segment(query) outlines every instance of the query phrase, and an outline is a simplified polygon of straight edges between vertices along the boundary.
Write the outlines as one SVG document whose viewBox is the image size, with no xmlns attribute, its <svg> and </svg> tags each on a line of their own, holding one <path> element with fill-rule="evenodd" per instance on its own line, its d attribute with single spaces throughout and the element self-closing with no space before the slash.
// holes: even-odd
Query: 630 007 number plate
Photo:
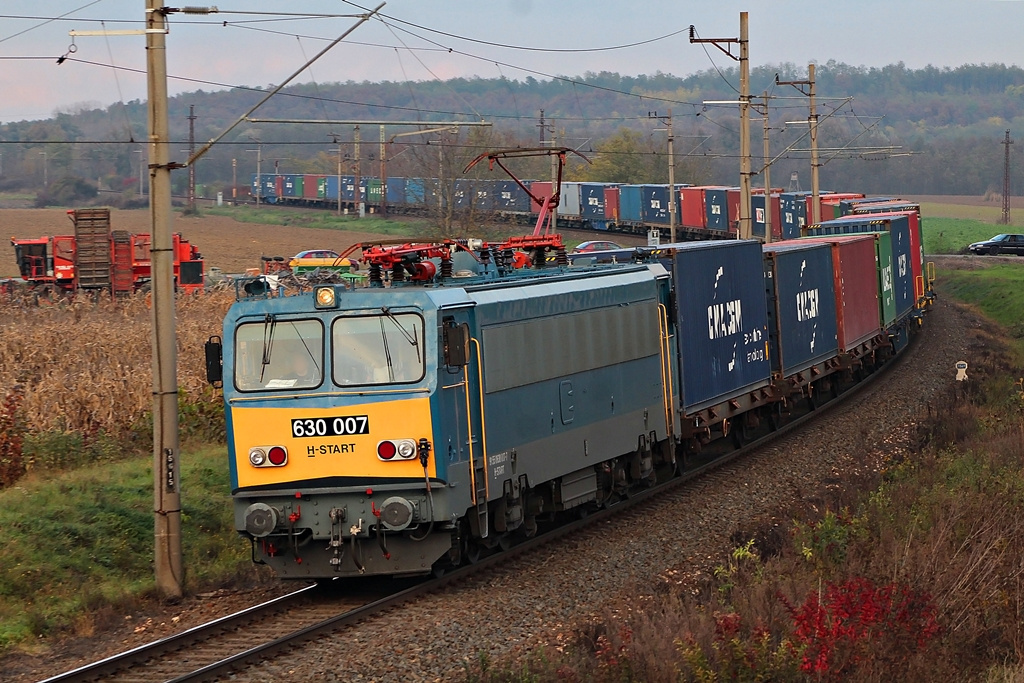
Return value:
<svg viewBox="0 0 1024 683">
<path fill-rule="evenodd" d="M 369 434 L 368 416 L 364 415 L 346 416 L 319 418 L 300 418 L 291 420 L 292 437 L 320 437 L 341 436 L 361 434 Z"/>
</svg>

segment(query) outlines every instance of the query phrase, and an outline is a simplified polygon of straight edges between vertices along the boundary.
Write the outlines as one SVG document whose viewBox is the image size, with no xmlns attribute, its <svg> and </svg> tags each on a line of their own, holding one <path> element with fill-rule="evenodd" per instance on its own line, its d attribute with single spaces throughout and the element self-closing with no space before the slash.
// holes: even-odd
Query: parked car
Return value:
<svg viewBox="0 0 1024 683">
<path fill-rule="evenodd" d="M 572 250 L 572 253 L 584 253 L 622 249 L 623 247 L 616 243 L 609 241 L 587 241 L 580 244 Z"/>
<path fill-rule="evenodd" d="M 317 268 L 337 270 L 339 272 L 349 272 L 354 265 L 348 258 L 341 258 L 337 252 L 330 250 L 307 250 L 298 253 L 289 261 L 288 265 L 295 274 L 309 272 Z"/>
<path fill-rule="evenodd" d="M 1024 235 L 1018 234 L 999 234 L 988 240 L 972 243 L 968 248 L 970 252 L 977 254 L 988 254 L 992 255 L 1003 254 L 1009 254 L 1024 255 Z"/>
</svg>

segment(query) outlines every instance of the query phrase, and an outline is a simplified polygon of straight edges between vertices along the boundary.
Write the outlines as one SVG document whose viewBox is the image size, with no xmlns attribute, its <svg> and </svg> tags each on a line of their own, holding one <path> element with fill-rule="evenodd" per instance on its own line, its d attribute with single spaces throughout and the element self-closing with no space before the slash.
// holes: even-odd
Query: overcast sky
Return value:
<svg viewBox="0 0 1024 683">
<path fill-rule="evenodd" d="M 1024 65 L 1024 0 L 778 0 L 774 2 L 683 0 L 387 0 L 384 20 L 365 23 L 297 79 L 301 82 L 432 80 L 457 76 L 504 77 L 517 80 L 607 70 L 629 75 L 663 72 L 681 76 L 734 62 L 711 46 L 689 45 L 686 29 L 692 23 L 701 37 L 737 38 L 740 11 L 749 11 L 751 65 L 835 61 L 877 67 L 902 61 L 909 67 L 994 63 Z M 141 29 L 146 0 L 1 0 L 0 13 L 0 122 L 47 118 L 57 111 L 72 111 L 84 104 L 99 106 L 146 97 L 144 36 L 77 36 L 72 43 L 69 31 Z M 173 15 L 167 50 L 170 93 L 279 83 L 353 24 L 354 18 L 309 16 L 358 12 L 344 0 L 214 0 L 221 11 L 209 17 Z M 55 61 L 74 49 L 62 66 Z M 607 49 L 646 41 L 644 45 Z"/>
</svg>

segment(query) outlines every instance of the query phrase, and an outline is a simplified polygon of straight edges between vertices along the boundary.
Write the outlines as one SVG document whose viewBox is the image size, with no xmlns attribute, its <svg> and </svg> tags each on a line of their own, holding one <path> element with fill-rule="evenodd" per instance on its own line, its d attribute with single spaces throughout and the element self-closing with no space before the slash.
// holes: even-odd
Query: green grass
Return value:
<svg viewBox="0 0 1024 683">
<path fill-rule="evenodd" d="M 4 559 L 0 566 L 0 652 L 47 635 L 89 632 L 100 614 L 116 615 L 154 594 L 153 559 L 153 483 L 150 458 L 143 455 L 130 460 L 87 467 L 41 479 L 28 478 L 0 492 L 0 528 L 4 537 Z M 186 589 L 198 590 L 231 582 L 251 570 L 248 547 L 234 531 L 224 446 L 205 446 L 187 449 L 182 456 L 183 543 Z"/>
<path fill-rule="evenodd" d="M 423 221 L 398 221 L 381 219 L 373 215 L 368 215 L 361 219 L 353 216 L 339 216 L 331 211 L 269 208 L 265 204 L 257 210 L 255 206 L 245 206 L 235 207 L 214 207 L 204 208 L 201 212 L 212 215 L 229 216 L 240 222 L 332 230 L 364 232 L 402 237 L 413 237 L 431 233 L 430 223 Z"/>
<path fill-rule="evenodd" d="M 1020 342 L 1024 339 L 1024 266 L 1024 260 L 1020 265 L 1009 263 L 997 263 L 979 269 L 949 270 L 943 271 L 941 278 L 942 289 L 955 299 L 975 305 L 982 313 L 1007 329 L 1011 336 Z"/>
<path fill-rule="evenodd" d="M 922 207 L 924 249 L 926 254 L 952 254 L 960 252 L 973 242 L 985 240 L 1001 232 L 1005 232 L 1010 226 L 1001 226 L 972 219 L 933 216 L 924 212 Z"/>
</svg>

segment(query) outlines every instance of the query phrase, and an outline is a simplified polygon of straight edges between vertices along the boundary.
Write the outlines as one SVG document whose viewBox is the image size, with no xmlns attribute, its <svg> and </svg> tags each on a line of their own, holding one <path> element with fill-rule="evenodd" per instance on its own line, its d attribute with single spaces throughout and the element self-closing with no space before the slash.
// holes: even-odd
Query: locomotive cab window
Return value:
<svg viewBox="0 0 1024 683">
<path fill-rule="evenodd" d="M 385 310 L 379 315 L 337 318 L 332 325 L 332 372 L 334 383 L 340 386 L 398 384 L 419 382 L 424 376 L 424 325 L 422 317 L 413 313 L 395 313 Z"/>
<path fill-rule="evenodd" d="M 235 338 L 234 380 L 236 388 L 242 391 L 311 389 L 320 386 L 323 380 L 324 336 L 324 327 L 318 320 L 281 320 L 269 315 L 260 321 L 243 323 L 236 329 Z"/>
</svg>

